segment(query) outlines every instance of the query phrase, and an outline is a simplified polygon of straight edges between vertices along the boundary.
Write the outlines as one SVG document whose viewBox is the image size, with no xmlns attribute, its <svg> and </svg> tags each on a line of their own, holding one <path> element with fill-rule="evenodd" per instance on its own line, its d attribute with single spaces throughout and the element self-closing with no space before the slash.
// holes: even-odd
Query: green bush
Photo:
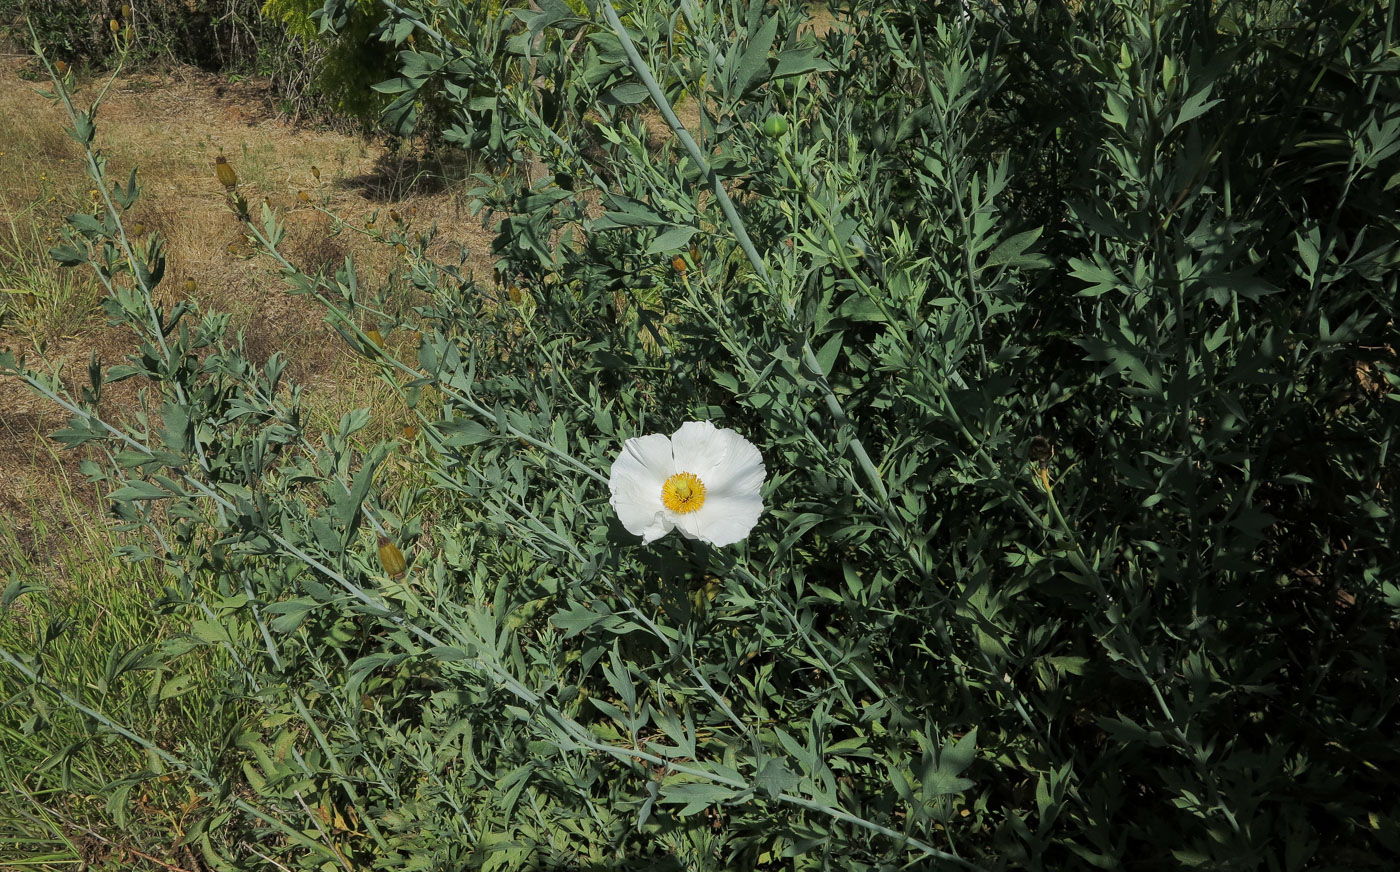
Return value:
<svg viewBox="0 0 1400 872">
<path fill-rule="evenodd" d="M 70 0 L 6 0 L 0 7 L 0 20 L 15 18 L 12 32 L 18 43 L 27 44 L 30 38 L 28 28 L 32 27 L 46 56 L 67 62 L 103 68 L 124 52 L 135 61 L 178 61 L 208 70 L 255 71 L 261 43 L 280 42 L 280 33 L 265 28 L 254 3 L 238 2 L 219 7 L 204 0 L 106 0 L 97 4 Z M 109 25 L 116 21 L 120 32 L 115 35 Z"/>
<path fill-rule="evenodd" d="M 0 32 L 18 44 L 28 45 L 31 28 L 45 57 L 101 72 L 115 66 L 119 60 L 142 67 L 181 64 L 230 75 L 260 75 L 269 77 L 284 110 L 294 114 L 351 115 L 377 108 L 371 86 L 387 68 L 388 55 L 363 48 L 339 54 L 305 35 L 289 17 L 267 15 L 257 2 L 240 0 L 221 6 L 202 0 L 108 0 L 96 3 L 73 0 L 0 0 Z M 367 24 L 358 35 L 362 42 L 369 37 Z"/>
<path fill-rule="evenodd" d="M 446 106 L 445 136 L 536 159 L 533 173 L 480 179 L 481 208 L 496 219 L 499 289 L 424 256 L 429 241 L 395 223 L 371 233 L 409 250 L 411 299 L 387 297 L 349 261 L 334 275 L 309 275 L 283 257 L 277 215 L 254 216 L 247 230 L 413 412 L 411 435 L 363 409 L 326 434 L 309 433 L 278 360 L 248 362 L 216 316 L 153 308 L 159 250 L 131 250 L 116 218 L 137 192 L 119 185 L 106 221 L 77 220 L 60 260 L 93 265 L 112 290 L 107 312 L 144 336 L 142 350 L 68 400 L 58 380 L 28 371 L 26 380 L 76 413 L 64 442 L 108 447 L 108 463 L 87 466 L 127 525 L 160 533 L 159 546 L 127 553 L 167 566 L 196 619 L 208 603 L 193 579 L 212 575 L 225 597 L 220 630 L 191 636 L 235 655 L 229 681 L 265 708 L 261 728 L 241 735 L 242 772 L 199 769 L 231 816 L 210 834 L 211 864 L 255 864 L 249 844 L 290 868 L 1155 869 L 1384 868 L 1400 850 L 1395 774 L 1397 569 L 1390 441 L 1400 415 L 1395 365 L 1397 96 L 1393 9 L 1381 3 L 1083 5 L 1021 9 L 852 0 L 823 37 L 801 36 L 803 9 L 695 1 L 621 20 L 604 0 L 591 16 L 547 0 L 460 40 L 469 11 L 407 3 L 384 26 L 401 48 L 389 115 L 409 124 L 431 100 Z M 690 419 L 736 428 L 763 451 L 767 511 L 743 544 L 722 549 L 674 534 L 643 548 L 609 506 L 608 472 L 629 437 L 671 432 Z M 160 408 L 133 431 L 113 431 L 95 414 L 102 384 L 142 377 Z M 699 96 L 697 129 L 682 135 L 667 101 Z M 75 136 L 91 143 L 90 118 L 75 114 Z"/>
<path fill-rule="evenodd" d="M 266 0 L 261 9 L 262 15 L 280 22 L 286 27 L 288 38 L 307 48 L 317 47 L 321 50 L 314 69 L 308 70 L 307 91 L 314 94 L 334 112 L 359 120 L 363 124 L 376 119 L 388 101 L 372 87 L 392 74 L 394 56 L 377 41 L 378 4 L 369 1 L 346 4 L 345 21 L 325 38 L 318 38 L 318 23 L 314 15 L 322 6 L 309 0 Z"/>
</svg>

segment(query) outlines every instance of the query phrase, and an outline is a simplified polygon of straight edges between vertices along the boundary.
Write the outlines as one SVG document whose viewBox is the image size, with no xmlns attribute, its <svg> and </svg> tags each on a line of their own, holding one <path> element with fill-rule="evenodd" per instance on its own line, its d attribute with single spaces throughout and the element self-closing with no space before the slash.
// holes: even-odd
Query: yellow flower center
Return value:
<svg viewBox="0 0 1400 872">
<path fill-rule="evenodd" d="M 663 485 L 662 494 L 663 502 L 668 509 L 678 514 L 688 514 L 699 510 L 705 502 L 706 488 L 702 481 L 694 474 L 687 472 L 679 472 L 669 477 Z"/>
</svg>

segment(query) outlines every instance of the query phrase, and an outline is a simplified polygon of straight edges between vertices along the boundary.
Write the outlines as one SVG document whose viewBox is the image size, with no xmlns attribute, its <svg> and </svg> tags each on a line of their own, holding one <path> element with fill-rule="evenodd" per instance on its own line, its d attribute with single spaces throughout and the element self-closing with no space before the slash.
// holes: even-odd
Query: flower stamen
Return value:
<svg viewBox="0 0 1400 872">
<path fill-rule="evenodd" d="M 670 476 L 663 484 L 662 493 L 662 500 L 667 509 L 677 514 L 688 514 L 699 510 L 705 502 L 706 488 L 702 481 L 693 473 L 680 472 Z"/>
</svg>

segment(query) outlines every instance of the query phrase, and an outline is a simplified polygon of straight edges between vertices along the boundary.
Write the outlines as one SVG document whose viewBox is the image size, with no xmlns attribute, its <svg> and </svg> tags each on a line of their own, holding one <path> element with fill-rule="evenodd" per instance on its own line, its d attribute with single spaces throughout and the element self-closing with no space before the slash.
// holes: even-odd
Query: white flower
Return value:
<svg viewBox="0 0 1400 872">
<path fill-rule="evenodd" d="M 687 537 L 722 547 L 745 539 L 764 509 L 760 492 L 766 473 L 757 447 L 731 429 L 720 429 L 708 422 L 687 422 L 670 437 L 654 434 L 628 439 L 612 467 L 610 479 L 611 504 L 625 528 L 649 544 L 677 527 Z"/>
</svg>

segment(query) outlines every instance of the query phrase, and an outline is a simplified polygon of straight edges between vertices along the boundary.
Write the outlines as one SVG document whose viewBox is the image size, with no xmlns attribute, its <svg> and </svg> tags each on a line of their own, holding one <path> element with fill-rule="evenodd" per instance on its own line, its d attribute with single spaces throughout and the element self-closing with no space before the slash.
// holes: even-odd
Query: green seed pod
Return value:
<svg viewBox="0 0 1400 872">
<path fill-rule="evenodd" d="M 403 574 L 406 570 L 406 561 L 400 549 L 386 537 L 379 537 L 378 554 L 381 564 L 388 575 L 395 578 Z"/>
<path fill-rule="evenodd" d="M 216 164 L 215 168 L 217 180 L 227 188 L 231 189 L 235 187 L 238 181 L 236 173 L 225 157 L 221 155 L 216 158 Z"/>
</svg>

